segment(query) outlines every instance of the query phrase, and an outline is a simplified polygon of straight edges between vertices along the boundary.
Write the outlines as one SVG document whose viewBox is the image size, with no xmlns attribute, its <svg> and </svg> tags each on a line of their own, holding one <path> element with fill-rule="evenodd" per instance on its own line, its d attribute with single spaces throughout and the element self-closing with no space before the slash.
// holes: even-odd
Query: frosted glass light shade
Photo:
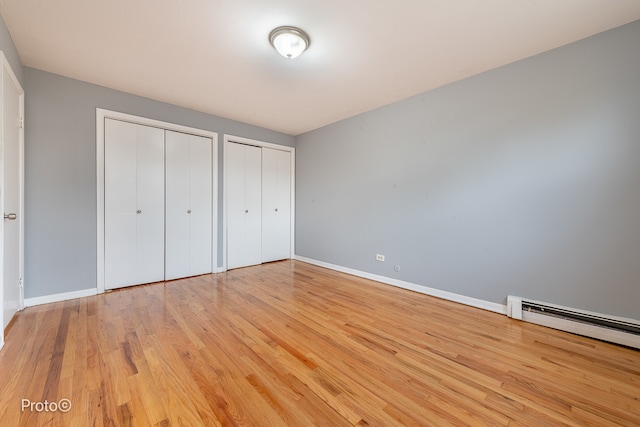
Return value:
<svg viewBox="0 0 640 427">
<path fill-rule="evenodd" d="M 271 32 L 269 38 L 270 42 L 277 52 L 289 59 L 295 58 L 305 51 L 309 47 L 310 43 L 308 35 L 303 31 L 297 28 L 288 26 L 278 27 Z"/>
</svg>

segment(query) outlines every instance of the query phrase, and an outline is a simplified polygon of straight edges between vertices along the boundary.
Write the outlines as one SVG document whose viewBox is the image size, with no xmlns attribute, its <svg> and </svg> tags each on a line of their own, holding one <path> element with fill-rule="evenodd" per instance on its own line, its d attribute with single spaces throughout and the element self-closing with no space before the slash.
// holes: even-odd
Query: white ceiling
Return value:
<svg viewBox="0 0 640 427">
<path fill-rule="evenodd" d="M 269 0 L 0 0 L 0 10 L 24 65 L 196 110 L 296 135 L 354 115 L 586 37 L 640 19 L 640 0 Z M 286 60 L 274 51 L 267 40 L 271 29 L 283 25 L 297 25 L 311 36 L 311 48 L 296 60 Z"/>
</svg>

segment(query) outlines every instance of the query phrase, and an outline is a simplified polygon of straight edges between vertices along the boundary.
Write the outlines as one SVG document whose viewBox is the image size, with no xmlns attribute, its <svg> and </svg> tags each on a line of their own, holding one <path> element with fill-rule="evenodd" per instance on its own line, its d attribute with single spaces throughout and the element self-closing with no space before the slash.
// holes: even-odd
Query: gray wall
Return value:
<svg viewBox="0 0 640 427">
<path fill-rule="evenodd" d="M 640 320 L 640 91 L 640 20 L 567 46 L 411 98 L 296 137 L 296 251 L 298 255 L 497 303 L 511 294 Z M 375 262 L 375 253 L 386 254 L 386 263 Z M 397 274 L 392 267 L 397 264 L 402 269 Z"/>
<path fill-rule="evenodd" d="M 25 67 L 26 94 L 25 165 L 25 298 L 68 292 L 96 287 L 96 107 L 112 110 L 212 131 L 219 132 L 219 193 L 222 198 L 222 138 L 224 133 L 290 146 L 294 145 L 296 139 L 292 136 L 205 114 Z M 222 250 L 220 238 L 218 252 L 221 261 Z"/>
<path fill-rule="evenodd" d="M 10 34 L 2 17 L 0 15 L 0 49 L 4 54 L 8 61 L 12 70 L 23 87 L 24 89 L 24 84 L 23 67 L 14 44 Z"/>
</svg>

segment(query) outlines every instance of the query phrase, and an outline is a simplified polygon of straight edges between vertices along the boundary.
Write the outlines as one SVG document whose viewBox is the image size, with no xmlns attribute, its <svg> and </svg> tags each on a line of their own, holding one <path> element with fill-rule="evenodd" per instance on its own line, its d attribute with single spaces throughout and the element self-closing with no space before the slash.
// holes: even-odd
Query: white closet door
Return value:
<svg viewBox="0 0 640 427">
<path fill-rule="evenodd" d="M 262 263 L 261 250 L 261 161 L 261 149 L 257 147 L 234 143 L 228 143 L 226 151 L 227 219 L 227 264 L 229 269 L 258 264 Z"/>
<path fill-rule="evenodd" d="M 212 139 L 203 137 L 191 136 L 191 208 L 190 251 L 191 255 L 190 262 L 190 275 L 206 274 L 213 272 L 212 257 L 212 184 L 213 180 L 212 173 Z"/>
<path fill-rule="evenodd" d="M 189 276 L 190 245 L 189 241 L 190 231 L 190 218 L 187 212 L 190 208 L 190 143 L 182 139 L 180 134 L 172 132 L 166 132 L 166 197 L 165 210 L 166 229 L 165 260 L 165 279 L 169 280 Z"/>
<path fill-rule="evenodd" d="M 166 131 L 166 247 L 165 278 L 168 280 L 213 272 L 212 271 L 212 139 L 171 131 Z"/>
<path fill-rule="evenodd" d="M 291 253 L 291 156 L 290 152 L 262 147 L 262 262 L 267 262 L 290 258 Z"/>
<path fill-rule="evenodd" d="M 105 118 L 105 288 L 109 289 L 164 280 L 164 130 Z"/>
</svg>

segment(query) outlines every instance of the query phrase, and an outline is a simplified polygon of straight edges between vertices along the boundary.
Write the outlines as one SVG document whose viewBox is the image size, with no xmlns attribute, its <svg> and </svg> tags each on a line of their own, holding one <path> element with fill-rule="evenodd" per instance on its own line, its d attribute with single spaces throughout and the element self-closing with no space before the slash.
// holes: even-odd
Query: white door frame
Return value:
<svg viewBox="0 0 640 427">
<path fill-rule="evenodd" d="M 293 259 L 295 252 L 295 148 L 287 146 L 236 136 L 225 134 L 223 137 L 223 193 L 223 207 L 222 258 L 223 267 L 219 272 L 227 271 L 228 264 L 227 259 L 227 236 L 228 226 L 227 197 L 227 183 L 226 174 L 228 169 L 226 162 L 227 157 L 226 152 L 229 143 L 237 143 L 286 151 L 291 153 L 291 228 L 290 259 Z"/>
<path fill-rule="evenodd" d="M 124 121 L 136 124 L 149 126 L 206 137 L 212 139 L 212 272 L 217 272 L 217 268 L 218 192 L 218 134 L 214 132 L 180 125 L 109 110 L 96 108 L 96 157 L 97 218 L 97 293 L 105 293 L 105 253 L 104 240 L 105 226 L 105 208 L 104 204 L 105 186 L 104 141 L 104 124 L 106 118 Z"/>
<path fill-rule="evenodd" d="M 19 103 L 20 129 L 18 146 L 19 154 L 19 163 L 18 168 L 19 172 L 19 216 L 20 220 L 19 227 L 19 285 L 20 289 L 19 304 L 19 310 L 24 309 L 24 91 L 4 54 L 4 52 L 0 51 L 0 61 L 4 70 L 6 70 L 17 90 L 19 95 Z M 0 307 L 4 312 L 4 244 L 0 244 Z M 0 211 L 4 212 L 4 141 L 2 141 L 2 161 L 0 179 Z M 2 220 L 0 226 L 0 241 L 4 243 L 4 220 Z M 2 319 L 2 333 L 0 333 L 0 349 L 4 344 L 4 319 Z M 0 78 L 3 78 L 3 72 Z M 1 101 L 4 102 L 4 96 Z"/>
</svg>

